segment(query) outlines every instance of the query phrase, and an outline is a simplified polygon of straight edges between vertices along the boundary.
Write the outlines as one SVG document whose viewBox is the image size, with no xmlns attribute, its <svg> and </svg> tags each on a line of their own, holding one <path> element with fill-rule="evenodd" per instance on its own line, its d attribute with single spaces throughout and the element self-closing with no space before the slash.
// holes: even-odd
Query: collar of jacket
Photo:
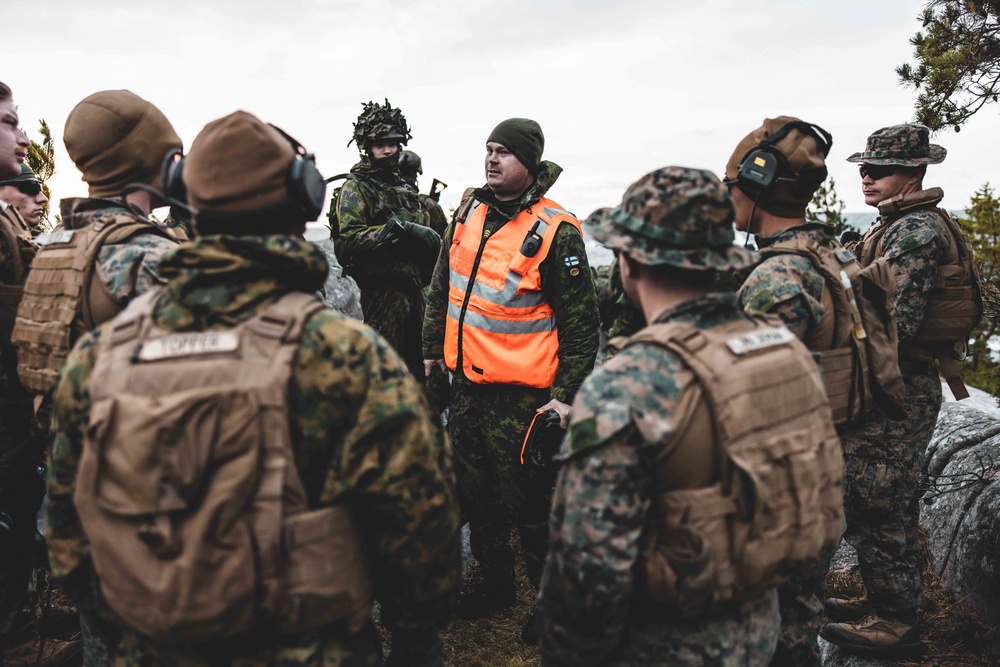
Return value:
<svg viewBox="0 0 1000 667">
<path fill-rule="evenodd" d="M 508 220 L 512 219 L 523 210 L 538 202 L 554 184 L 562 172 L 562 168 L 553 162 L 547 161 L 542 161 L 533 183 L 518 200 L 502 202 L 497 201 L 493 192 L 487 185 L 474 190 L 473 195 L 477 200 L 482 202 L 501 213 Z"/>
<path fill-rule="evenodd" d="M 736 304 L 735 295 L 730 292 L 713 292 L 696 297 L 691 298 L 661 312 L 655 317 L 652 323 L 657 324 L 672 322 L 691 322 L 700 328 L 707 328 L 723 322 L 742 317 L 741 312 Z"/>
<path fill-rule="evenodd" d="M 289 291 L 317 292 L 324 285 L 328 270 L 327 260 L 319 248 L 300 237 L 284 235 L 254 236 L 214 235 L 200 238 L 179 247 L 164 257 L 158 268 L 159 275 L 167 281 L 167 297 L 158 304 L 155 314 L 156 323 L 173 330 L 196 330 L 220 326 L 235 326 Z"/>
<path fill-rule="evenodd" d="M 78 229 L 88 226 L 96 217 L 104 215 L 130 215 L 149 222 L 149 216 L 138 207 L 121 199 L 101 198 L 65 198 L 60 201 L 60 213 L 63 226 L 67 229 Z"/>
<path fill-rule="evenodd" d="M 392 186 L 401 186 L 405 183 L 402 179 L 397 168 L 391 169 L 382 169 L 377 167 L 367 156 L 363 156 L 360 161 L 351 168 L 350 173 L 358 179 L 364 181 L 373 181 L 383 185 Z"/>
<path fill-rule="evenodd" d="M 800 234 L 806 234 L 810 236 L 816 236 L 818 240 L 833 239 L 833 227 L 822 223 L 814 222 L 804 224 L 792 227 L 781 230 L 772 235 L 768 236 L 757 234 L 754 239 L 759 248 L 767 247 L 777 243 L 791 239 Z"/>
</svg>

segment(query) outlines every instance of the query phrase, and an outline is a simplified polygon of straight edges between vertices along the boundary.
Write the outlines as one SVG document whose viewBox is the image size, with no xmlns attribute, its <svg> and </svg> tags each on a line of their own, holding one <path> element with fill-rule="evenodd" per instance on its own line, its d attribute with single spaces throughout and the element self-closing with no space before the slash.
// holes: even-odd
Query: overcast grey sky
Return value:
<svg viewBox="0 0 1000 667">
<path fill-rule="evenodd" d="M 86 189 L 64 151 L 60 137 L 67 113 L 86 95 L 102 89 L 127 88 L 160 106 L 188 146 L 203 125 L 240 107 L 282 127 L 314 152 L 325 176 L 347 171 L 357 158 L 356 148 L 346 146 L 362 101 L 388 99 L 403 110 L 415 135 L 409 146 L 424 159 L 423 191 L 435 176 L 449 184 L 441 203 L 453 207 L 466 186 L 483 184 L 483 144 L 493 126 L 505 117 L 522 116 L 538 119 L 546 135 L 545 157 L 566 169 L 550 196 L 582 217 L 598 206 L 617 204 L 625 188 L 644 173 L 669 164 L 708 168 L 720 174 L 736 143 L 766 117 L 789 113 L 824 126 L 835 138 L 828 166 L 848 211 L 865 211 L 856 166 L 844 162 L 872 130 L 912 119 L 914 92 L 899 86 L 893 68 L 913 57 L 908 39 L 917 29 L 922 2 L 897 0 L 757 0 L 703 0 L 510 0 L 488 3 L 471 0 L 338 0 L 121 2 L 50 0 L 44 3 L 5 0 L 0 78 L 13 88 L 24 126 L 35 139 L 38 118 L 47 119 L 57 141 L 57 175 L 51 183 L 56 197 L 85 195 Z M 930 167 L 927 183 L 945 188 L 947 208 L 960 210 L 983 182 L 1000 183 L 1000 108 L 990 105 L 959 134 L 946 130 L 933 139 L 950 151 L 944 164 Z"/>
</svg>

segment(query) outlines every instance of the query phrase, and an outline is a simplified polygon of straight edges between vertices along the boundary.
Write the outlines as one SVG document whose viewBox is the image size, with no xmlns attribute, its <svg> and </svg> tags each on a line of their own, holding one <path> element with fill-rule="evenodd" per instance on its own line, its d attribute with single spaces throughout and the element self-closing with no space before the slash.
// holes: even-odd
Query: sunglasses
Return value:
<svg viewBox="0 0 1000 667">
<path fill-rule="evenodd" d="M 27 180 L 25 181 L 0 181 L 0 185 L 10 185 L 15 187 L 22 193 L 29 196 L 37 196 L 41 190 L 41 185 L 39 181 L 33 180 Z"/>
<path fill-rule="evenodd" d="M 874 180 L 878 180 L 892 175 L 897 172 L 897 167 L 893 165 L 884 165 L 862 164 L 859 168 L 861 178 L 870 177 Z"/>
</svg>

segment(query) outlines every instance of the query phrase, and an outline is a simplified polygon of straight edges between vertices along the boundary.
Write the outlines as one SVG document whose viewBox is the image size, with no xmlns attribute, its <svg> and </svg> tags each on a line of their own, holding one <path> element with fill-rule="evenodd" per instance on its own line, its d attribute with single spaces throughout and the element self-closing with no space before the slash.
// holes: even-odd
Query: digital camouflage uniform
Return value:
<svg viewBox="0 0 1000 667">
<path fill-rule="evenodd" d="M 748 312 L 777 315 L 799 339 L 808 344 L 810 335 L 825 313 L 822 300 L 825 283 L 823 276 L 808 258 L 789 253 L 766 258 L 752 270 L 743 282 L 737 294 L 738 304 Z M 818 635 L 823 615 L 824 583 L 834 551 L 830 551 L 822 556 L 814 569 L 790 580 L 778 588 L 782 628 L 772 665 L 819 666 L 821 661 L 818 644 Z M 807 224 L 782 230 L 771 236 L 756 235 L 757 246 L 762 248 L 797 238 L 813 241 L 823 245 L 838 244 L 833 238 L 828 227 L 820 224 Z"/>
<path fill-rule="evenodd" d="M 99 250 L 97 258 L 99 270 L 98 274 L 103 280 L 112 299 L 123 308 L 132 300 L 150 289 L 165 282 L 158 272 L 158 264 L 165 254 L 177 247 L 177 242 L 153 233 L 132 236 L 122 243 L 106 244 Z M 106 216 L 129 216 L 153 225 L 142 211 L 118 200 L 90 198 L 72 198 L 62 200 L 60 205 L 64 229 L 70 230 L 83 228 Z"/>
<path fill-rule="evenodd" d="M 619 665 L 624 666 L 669 665 L 725 666 L 766 665 L 773 653 L 780 623 L 775 591 L 753 598 L 705 622 L 681 622 L 633 594 L 640 539 L 657 485 L 653 462 L 662 443 L 646 441 L 634 425 L 633 414 L 668 425 L 696 378 L 674 354 L 654 345 L 632 345 L 598 368 L 584 383 L 573 406 L 570 429 L 560 454 L 561 468 L 553 500 L 551 546 L 538 607 L 541 626 L 543 664 L 555 666 Z M 686 321 L 704 329 L 743 317 L 730 295 L 714 294 L 688 301 L 656 318 L 655 323 Z"/>
<path fill-rule="evenodd" d="M 844 538 L 858 550 L 859 564 L 870 604 L 889 617 L 912 622 L 921 598 L 923 555 L 918 539 L 919 504 L 920 492 L 918 486 L 927 446 L 933 433 L 942 400 L 941 382 L 934 364 L 908 361 L 907 350 L 923 319 L 929 293 L 935 285 L 938 267 L 952 242 L 947 226 L 932 209 L 910 211 L 899 218 L 882 220 L 875 224 L 888 225 L 883 241 L 884 252 L 897 283 L 894 299 L 902 376 L 906 387 L 905 418 L 897 422 L 882 416 L 843 440 L 848 483 L 845 498 L 847 530 Z"/>
<path fill-rule="evenodd" d="M 923 321 L 931 291 L 935 288 L 939 266 L 944 264 L 954 242 L 945 223 L 933 209 L 934 203 L 879 218 L 860 240 L 856 252 L 862 264 L 872 260 L 877 253 L 876 237 L 881 236 L 881 256 L 886 258 L 896 280 L 895 304 L 900 366 L 906 391 L 904 420 L 892 421 L 876 412 L 875 418 L 844 441 L 847 485 L 845 497 L 846 539 L 857 549 L 860 569 L 870 604 L 881 618 L 891 618 L 913 626 L 923 590 L 922 579 L 923 554 L 918 538 L 920 492 L 918 487 L 927 447 L 935 427 L 942 400 L 942 388 L 934 363 L 914 362 L 908 350 Z M 929 143 L 929 129 L 915 123 L 882 128 L 868 137 L 865 150 L 848 157 L 849 162 L 910 167 L 941 163 L 948 152 L 942 147 Z"/>
<path fill-rule="evenodd" d="M 672 420 L 679 411 L 691 409 L 692 397 L 700 395 L 697 379 L 676 354 L 657 345 L 637 344 L 626 347 L 589 376 L 575 398 L 568 434 L 557 457 L 561 464 L 551 512 L 551 544 L 539 597 L 537 614 L 543 665 L 552 667 L 688 665 L 703 667 L 766 665 L 774 650 L 779 630 L 777 595 L 773 590 L 714 611 L 698 621 L 683 621 L 644 595 L 639 560 L 641 537 L 648 525 L 653 497 L 666 490 L 658 479 L 656 459 L 672 432 Z M 723 244 L 710 248 L 704 239 L 711 224 L 721 238 L 731 231 L 732 209 L 721 183 L 709 172 L 670 167 L 656 171 L 631 187 L 622 205 L 601 224 L 588 220 L 587 228 L 597 240 L 645 264 L 664 264 L 695 270 L 740 268 L 753 260 L 745 250 Z M 746 318 L 730 293 L 709 293 L 683 302 L 660 313 L 653 323 L 688 322 L 703 330 Z M 650 230 L 657 213 L 642 215 L 643 198 L 667 199 L 664 194 L 689 187 L 709 188 L 718 199 L 660 225 L 657 241 L 630 232 L 637 226 Z M 672 232 L 668 225 L 681 227 L 675 232 L 690 245 L 675 247 L 666 242 Z M 639 212 L 624 210 L 634 189 Z M 615 216 L 632 218 L 628 228 L 616 225 Z"/>
<path fill-rule="evenodd" d="M 382 621 L 394 634 L 394 644 L 406 637 L 439 658 L 426 664 L 440 664 L 438 631 L 445 625 L 460 573 L 454 482 L 446 440 L 429 416 L 422 393 L 395 353 L 369 328 L 328 309 L 309 319 L 293 367 L 288 393 L 291 437 L 310 508 L 348 502 L 367 550 Z M 261 237 L 209 236 L 181 247 L 162 262 L 159 273 L 170 282 L 154 311 L 155 325 L 171 331 L 196 331 L 229 328 L 252 317 L 291 290 L 315 292 L 324 282 L 328 269 L 321 251 L 302 239 L 285 236 Z M 90 407 L 88 381 L 108 326 L 82 337 L 68 360 L 55 393 L 54 440 L 49 473 L 48 531 L 53 573 L 82 604 L 94 606 L 87 542 L 74 509 L 72 494 Z M 381 664 L 381 641 L 372 623 L 353 636 L 340 623 L 327 628 L 278 639 L 264 632 L 204 645 L 172 646 L 156 643 L 127 630 L 112 650 L 115 665 L 209 666 L 213 665 L 374 666 Z"/>
<path fill-rule="evenodd" d="M 577 389 L 594 365 L 599 336 L 597 303 L 582 236 L 570 223 L 559 226 L 548 254 L 540 266 L 543 290 L 554 312 L 559 341 L 559 363 L 555 379 L 549 390 L 522 386 L 477 384 L 465 378 L 461 369 L 455 373 L 451 390 L 449 429 L 455 451 L 462 509 L 473 530 L 472 553 L 485 571 L 513 579 L 514 555 L 510 545 L 511 523 L 518 527 L 529 580 L 538 585 L 547 547 L 548 512 L 555 473 L 552 469 L 520 465 L 520 452 L 525 433 L 537 409 L 553 398 L 570 404 Z M 433 277 L 423 332 L 424 359 L 443 359 L 449 284 L 449 255 L 455 223 L 447 229 Z M 541 198 L 557 180 L 562 168 L 543 160 L 534 183 L 519 201 L 497 205 L 488 187 L 475 190 L 474 197 L 490 206 L 484 228 L 491 233 Z"/>
<path fill-rule="evenodd" d="M 410 239 L 397 237 L 377 239 L 391 214 L 401 221 L 408 221 L 427 226 L 429 221 L 416 195 L 400 177 L 397 170 L 375 167 L 366 156 L 353 167 L 334 204 L 338 229 L 334 234 L 337 254 L 348 275 L 354 278 L 361 291 L 361 303 L 366 323 L 376 329 L 397 351 L 417 378 L 423 378 L 423 366 L 420 345 L 420 333 L 425 303 L 422 288 L 428 283 L 435 256 L 425 252 L 423 246 L 413 243 Z"/>
</svg>

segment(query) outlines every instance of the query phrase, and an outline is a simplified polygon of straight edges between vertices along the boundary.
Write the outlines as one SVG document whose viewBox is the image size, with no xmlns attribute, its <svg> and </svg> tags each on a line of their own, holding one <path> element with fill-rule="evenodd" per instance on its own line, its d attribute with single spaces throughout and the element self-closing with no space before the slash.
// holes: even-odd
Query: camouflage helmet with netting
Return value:
<svg viewBox="0 0 1000 667">
<path fill-rule="evenodd" d="M 394 139 L 403 145 L 407 144 L 408 139 L 412 137 L 405 118 L 399 108 L 392 108 L 390 104 L 386 98 L 384 106 L 373 102 L 363 103 L 363 110 L 354 124 L 354 132 L 352 140 L 348 142 L 348 146 L 354 141 L 360 150 L 364 150 L 367 141 L 382 139 Z"/>
</svg>

